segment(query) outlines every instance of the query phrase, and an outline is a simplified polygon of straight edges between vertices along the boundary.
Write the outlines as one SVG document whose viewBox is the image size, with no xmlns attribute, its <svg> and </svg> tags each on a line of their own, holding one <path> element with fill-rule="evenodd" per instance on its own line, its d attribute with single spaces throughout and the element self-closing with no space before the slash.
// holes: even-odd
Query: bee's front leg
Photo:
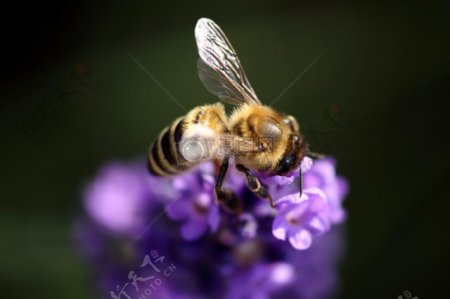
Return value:
<svg viewBox="0 0 450 299">
<path fill-rule="evenodd" d="M 324 158 L 325 156 L 324 154 L 315 152 L 309 152 L 305 155 L 308 157 L 314 160 L 319 160 Z"/>
<path fill-rule="evenodd" d="M 217 180 L 214 191 L 216 199 L 227 211 L 237 214 L 241 214 L 242 210 L 242 206 L 241 202 L 234 192 L 228 189 L 223 189 L 222 186 L 228 169 L 229 161 L 229 157 L 225 157 L 221 163 Z"/>
<path fill-rule="evenodd" d="M 259 197 L 264 198 L 269 200 L 270 204 L 273 208 L 275 208 L 275 204 L 271 196 L 267 190 L 260 182 L 258 178 L 251 173 L 249 169 L 242 165 L 238 164 L 236 167 L 237 169 L 245 174 L 248 188 L 256 195 Z"/>
</svg>

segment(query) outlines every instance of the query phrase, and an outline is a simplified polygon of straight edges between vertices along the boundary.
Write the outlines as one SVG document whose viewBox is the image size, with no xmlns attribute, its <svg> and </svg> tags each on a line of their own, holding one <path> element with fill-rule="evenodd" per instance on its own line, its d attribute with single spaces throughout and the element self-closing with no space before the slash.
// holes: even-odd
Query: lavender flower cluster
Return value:
<svg viewBox="0 0 450 299">
<path fill-rule="evenodd" d="M 327 158 L 313 162 L 306 157 L 301 165 L 303 174 L 303 193 L 299 192 L 299 169 L 287 177 L 259 175 L 260 180 L 268 189 L 277 204 L 275 210 L 267 202 L 256 197 L 245 187 L 245 177 L 231 167 L 226 179 L 225 187 L 234 191 L 243 202 L 244 212 L 239 215 L 230 214 L 216 204 L 213 191 L 216 178 L 216 166 L 212 163 L 206 162 L 187 172 L 171 178 L 154 177 L 149 174 L 141 161 L 129 164 L 117 163 L 106 165 L 85 189 L 84 196 L 85 215 L 79 218 L 74 227 L 75 242 L 82 255 L 94 271 L 93 279 L 101 297 L 117 299 L 146 298 L 200 299 L 207 298 L 240 299 L 295 298 L 311 299 L 328 298 L 335 293 L 338 286 L 338 264 L 342 249 L 342 228 L 333 225 L 343 222 L 346 216 L 342 203 L 348 191 L 348 183 L 336 174 L 334 159 Z"/>
</svg>

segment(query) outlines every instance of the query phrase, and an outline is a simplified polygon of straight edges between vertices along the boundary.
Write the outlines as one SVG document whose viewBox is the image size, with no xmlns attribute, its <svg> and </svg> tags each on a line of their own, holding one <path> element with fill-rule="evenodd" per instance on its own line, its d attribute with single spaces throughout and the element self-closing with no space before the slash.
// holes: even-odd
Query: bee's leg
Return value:
<svg viewBox="0 0 450 299">
<path fill-rule="evenodd" d="M 309 152 L 305 155 L 308 157 L 314 160 L 317 160 L 322 159 L 326 156 L 324 154 L 315 152 Z"/>
<path fill-rule="evenodd" d="M 299 167 L 299 194 L 300 198 L 302 196 L 303 188 L 303 176 L 302 167 Z"/>
<path fill-rule="evenodd" d="M 220 167 L 218 176 L 214 191 L 216 199 L 226 210 L 232 213 L 240 214 L 242 211 L 242 207 L 241 202 L 234 192 L 230 190 L 221 188 L 223 184 L 228 168 L 229 162 L 229 158 L 227 157 L 223 159 Z"/>
<path fill-rule="evenodd" d="M 264 198 L 269 200 L 271 206 L 275 208 L 275 205 L 271 196 L 265 187 L 261 185 L 261 184 L 258 178 L 251 173 L 249 169 L 242 165 L 236 165 L 237 169 L 245 174 L 246 178 L 246 182 L 249 189 L 255 194 L 259 197 Z"/>
</svg>

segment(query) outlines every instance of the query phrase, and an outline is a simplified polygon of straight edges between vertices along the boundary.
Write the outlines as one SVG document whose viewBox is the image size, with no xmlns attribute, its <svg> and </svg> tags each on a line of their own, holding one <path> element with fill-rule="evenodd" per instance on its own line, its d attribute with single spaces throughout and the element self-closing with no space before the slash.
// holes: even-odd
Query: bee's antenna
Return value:
<svg viewBox="0 0 450 299">
<path fill-rule="evenodd" d="M 303 196 L 302 195 L 303 189 L 303 177 L 302 168 L 300 165 L 299 172 L 299 197 Z"/>
</svg>

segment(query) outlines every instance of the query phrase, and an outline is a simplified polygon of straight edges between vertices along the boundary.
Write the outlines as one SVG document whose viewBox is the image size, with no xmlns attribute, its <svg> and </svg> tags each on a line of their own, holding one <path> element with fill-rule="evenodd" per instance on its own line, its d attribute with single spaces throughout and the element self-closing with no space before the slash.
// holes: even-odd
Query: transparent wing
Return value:
<svg viewBox="0 0 450 299">
<path fill-rule="evenodd" d="M 208 91 L 217 96 L 223 101 L 235 105 L 239 105 L 246 102 L 256 103 L 246 99 L 244 90 L 237 84 L 206 64 L 200 57 L 197 64 L 199 77 L 202 82 Z"/>
<path fill-rule="evenodd" d="M 216 95 L 223 101 L 234 105 L 249 104 L 262 104 L 259 100 L 245 75 L 243 68 L 234 49 L 221 29 L 212 20 L 205 18 L 201 18 L 197 23 L 195 30 L 195 34 L 197 46 L 200 58 L 198 62 L 198 72 L 200 78 L 207 90 Z"/>
</svg>

